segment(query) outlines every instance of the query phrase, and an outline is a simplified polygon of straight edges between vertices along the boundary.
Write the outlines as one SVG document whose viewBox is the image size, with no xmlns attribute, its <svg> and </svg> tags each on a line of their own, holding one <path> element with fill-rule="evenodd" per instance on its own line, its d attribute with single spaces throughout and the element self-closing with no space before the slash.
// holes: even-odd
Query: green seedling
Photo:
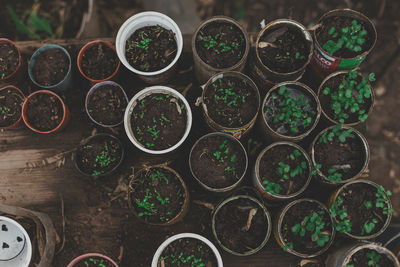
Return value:
<svg viewBox="0 0 400 267">
<path fill-rule="evenodd" d="M 101 168 L 103 168 L 109 166 L 111 163 L 116 161 L 116 159 L 115 157 L 111 157 L 108 146 L 107 142 L 106 144 L 105 142 L 103 150 L 97 155 L 95 160 L 97 164 L 99 164 Z"/>
<path fill-rule="evenodd" d="M 366 255 L 368 259 L 368 266 L 375 267 L 382 267 L 378 264 L 382 256 L 375 251 L 371 251 L 367 253 L 366 254 Z"/>
<path fill-rule="evenodd" d="M 394 210 L 388 206 L 391 204 L 388 197 L 392 195 L 391 191 L 387 190 L 386 192 L 383 186 L 378 186 L 377 193 L 374 195 L 377 197 L 375 206 L 378 208 L 382 208 L 383 210 L 383 214 L 388 215 L 394 212 Z"/>
<path fill-rule="evenodd" d="M 338 232 L 343 232 L 341 233 L 349 232 L 351 231 L 352 225 L 351 221 L 348 218 L 347 209 L 340 206 L 344 203 L 343 199 L 339 196 L 338 196 L 330 209 L 331 214 L 337 221 L 335 227 Z"/>
<path fill-rule="evenodd" d="M 336 137 L 341 143 L 345 143 L 348 138 L 355 138 L 355 134 L 354 136 L 353 131 L 351 128 L 347 129 L 342 128 L 342 125 L 339 124 L 328 130 L 324 131 L 322 135 L 320 137 L 318 142 L 320 143 L 324 143 L 333 142 L 333 141 Z"/>
<path fill-rule="evenodd" d="M 330 236 L 328 232 L 320 232 L 325 228 L 326 224 L 321 216 L 325 215 L 325 211 L 321 211 L 317 212 L 314 212 L 304 218 L 301 223 L 298 223 L 291 228 L 291 231 L 295 234 L 301 236 L 299 237 L 304 237 L 308 231 L 311 235 L 311 240 L 319 245 L 317 246 L 324 247 L 326 243 L 330 240 Z"/>
<path fill-rule="evenodd" d="M 238 51 L 239 47 L 243 44 L 244 44 L 244 39 L 240 34 L 240 38 L 239 40 L 235 39 L 230 43 L 228 43 L 222 39 L 222 38 L 224 34 L 218 33 L 214 35 L 205 35 L 200 31 L 198 36 L 197 37 L 197 41 L 202 42 L 203 47 L 209 50 L 214 52 L 218 55 L 222 53 L 229 53 L 234 54 L 235 52 L 239 52 L 241 56 L 241 51 Z"/>
</svg>

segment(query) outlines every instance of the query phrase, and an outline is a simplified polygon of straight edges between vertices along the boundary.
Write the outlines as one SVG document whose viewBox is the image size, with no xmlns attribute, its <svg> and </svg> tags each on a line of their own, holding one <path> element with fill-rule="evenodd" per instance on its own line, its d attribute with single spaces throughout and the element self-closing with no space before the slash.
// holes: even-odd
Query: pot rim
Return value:
<svg viewBox="0 0 400 267">
<path fill-rule="evenodd" d="M 14 42 L 6 38 L 0 38 L 0 43 L 8 43 L 15 47 L 18 53 L 18 64 L 15 70 L 16 71 L 14 71 L 6 76 L 2 79 L 0 77 L 0 81 L 4 81 L 11 78 L 12 77 L 18 72 L 21 67 L 22 63 L 22 58 L 20 50 Z"/>
<path fill-rule="evenodd" d="M 77 257 L 70 262 L 67 267 L 74 267 L 75 265 L 76 264 L 83 259 L 91 257 L 99 257 L 107 260 L 112 263 L 115 267 L 118 267 L 117 263 L 109 257 L 105 255 L 98 253 L 85 253 L 87 254 L 83 254 Z"/>
<path fill-rule="evenodd" d="M 6 85 L 0 88 L 0 91 L 5 90 L 10 88 L 17 91 L 18 92 L 22 95 L 23 99 L 21 107 L 21 113 L 18 120 L 13 123 L 13 124 L 6 126 L 0 127 L 0 129 L 9 129 L 14 127 L 19 124 L 22 120 L 22 111 L 23 103 L 24 103 L 26 98 L 24 93 L 17 87 L 13 85 L 9 84 Z"/>
</svg>

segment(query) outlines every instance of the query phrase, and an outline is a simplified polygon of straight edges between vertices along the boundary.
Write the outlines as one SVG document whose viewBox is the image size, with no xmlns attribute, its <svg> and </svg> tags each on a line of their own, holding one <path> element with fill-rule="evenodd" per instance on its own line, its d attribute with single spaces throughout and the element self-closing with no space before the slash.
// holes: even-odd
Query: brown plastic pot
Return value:
<svg viewBox="0 0 400 267">
<path fill-rule="evenodd" d="M 204 87 L 202 94 L 201 99 L 203 114 L 205 118 L 206 122 L 211 129 L 215 131 L 227 133 L 232 135 L 236 138 L 239 139 L 250 131 L 254 125 L 256 121 L 259 112 L 260 100 L 260 95 L 257 87 L 255 83 L 246 75 L 236 71 L 225 71 L 220 73 L 219 73 L 210 78 Z M 223 126 L 214 121 L 209 115 L 207 106 L 204 99 L 205 99 L 206 93 L 212 83 L 218 79 L 226 76 L 229 77 L 236 77 L 240 79 L 244 80 L 252 87 L 254 92 L 256 92 L 258 106 L 256 114 L 253 117 L 250 122 L 240 127 L 236 128 L 231 128 Z"/>
<path fill-rule="evenodd" d="M 22 110 L 22 117 L 25 124 L 28 128 L 35 132 L 43 134 L 58 132 L 65 128 L 69 121 L 69 110 L 62 99 L 55 93 L 51 91 L 47 90 L 39 90 L 29 95 L 26 99 L 23 105 Z M 63 109 L 63 117 L 59 125 L 55 128 L 49 131 L 41 131 L 35 128 L 31 125 L 27 116 L 27 109 L 29 100 L 36 94 L 49 94 L 54 96 L 61 102 Z"/>
<path fill-rule="evenodd" d="M 117 263 L 113 260 L 107 256 L 103 255 L 104 254 L 94 253 L 86 253 L 88 254 L 84 254 L 80 256 L 79 256 L 69 263 L 67 267 L 73 267 L 81 261 L 87 258 L 93 257 L 97 257 L 102 258 L 106 260 L 112 264 L 113 264 L 114 267 L 118 267 Z"/>
<path fill-rule="evenodd" d="M 174 224 L 182 220 L 188 211 L 190 202 L 189 197 L 189 192 L 187 187 L 184 181 L 180 175 L 173 169 L 165 165 L 153 165 L 155 166 L 146 167 L 140 170 L 136 173 L 134 175 L 130 181 L 127 192 L 128 206 L 132 213 L 141 221 L 149 225 L 165 226 L 169 226 Z M 147 172 L 152 168 L 161 168 L 166 170 L 172 173 L 177 177 L 181 184 L 185 192 L 185 199 L 180 211 L 174 218 L 164 223 L 152 223 L 144 221 L 143 218 L 138 216 L 138 214 L 132 204 L 132 199 L 131 194 L 133 189 L 132 185 L 142 172 Z"/>
<path fill-rule="evenodd" d="M 192 43 L 191 41 L 194 63 L 194 67 L 195 75 L 200 84 L 203 84 L 214 75 L 220 72 L 229 71 L 236 71 L 241 72 L 244 70 L 249 52 L 250 46 L 248 35 L 245 29 L 235 20 L 229 17 L 225 16 L 215 16 L 211 18 L 202 22 L 198 27 L 194 33 L 192 37 Z M 245 51 L 241 59 L 233 66 L 226 68 L 215 68 L 209 65 L 202 60 L 198 54 L 195 46 L 197 36 L 199 31 L 208 24 L 212 23 L 214 22 L 225 22 L 233 24 L 238 27 L 241 31 L 245 39 L 246 46 Z"/>
<path fill-rule="evenodd" d="M 114 78 L 117 74 L 119 70 L 120 64 L 120 62 L 117 55 L 115 47 L 109 42 L 100 40 L 94 40 L 84 45 L 80 50 L 77 59 L 77 66 L 79 71 L 84 78 L 88 80 L 92 83 L 95 83 L 110 80 Z M 93 45 L 101 44 L 110 48 L 114 51 L 115 55 L 115 56 L 118 60 L 118 64 L 115 70 L 110 76 L 100 80 L 97 80 L 87 76 L 83 71 L 81 66 L 82 62 L 83 55 L 85 54 L 86 50 L 93 46 Z"/>
<path fill-rule="evenodd" d="M 23 75 L 22 60 L 20 49 L 17 47 L 15 43 L 8 39 L 4 38 L 0 38 L 0 43 L 8 43 L 15 47 L 18 52 L 18 56 L 19 60 L 16 70 L 3 78 L 0 77 L 0 82 L 10 83 L 18 81 L 21 76 Z"/>
<path fill-rule="evenodd" d="M 303 148 L 296 144 L 289 142 L 283 141 L 281 142 L 277 142 L 270 145 L 261 151 L 256 160 L 254 169 L 253 170 L 252 180 L 255 187 L 266 199 L 276 201 L 284 201 L 293 199 L 301 194 L 305 191 L 309 184 L 311 180 L 312 176 L 312 164 L 307 152 Z M 308 167 L 309 175 L 306 182 L 301 189 L 288 195 L 275 194 L 271 194 L 270 192 L 265 191 L 265 187 L 263 186 L 259 172 L 260 168 L 260 164 L 261 160 L 266 152 L 272 148 L 277 146 L 281 146 L 285 145 L 293 147 L 299 150 L 303 154 L 307 161 Z"/>
<path fill-rule="evenodd" d="M 21 111 L 21 115 L 18 120 L 11 125 L 3 127 L 0 127 L 0 129 L 16 129 L 21 128 L 23 127 L 22 118 L 22 109 Z M 0 87 L 0 91 L 3 90 L 11 89 L 16 91 L 20 94 L 21 94 L 25 101 L 25 96 L 23 92 L 18 88 L 12 85 L 8 85 L 1 88 Z"/>
</svg>

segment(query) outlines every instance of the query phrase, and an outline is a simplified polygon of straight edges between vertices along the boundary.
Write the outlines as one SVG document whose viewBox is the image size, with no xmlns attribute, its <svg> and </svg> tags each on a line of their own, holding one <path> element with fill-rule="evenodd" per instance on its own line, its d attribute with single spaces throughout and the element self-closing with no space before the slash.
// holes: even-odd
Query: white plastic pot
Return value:
<svg viewBox="0 0 400 267">
<path fill-rule="evenodd" d="M 139 13 L 131 17 L 123 23 L 118 32 L 115 43 L 117 54 L 122 64 L 128 69 L 134 73 L 138 74 L 141 79 L 148 83 L 153 84 L 164 82 L 170 78 L 174 72 L 176 64 L 182 52 L 183 46 L 183 38 L 179 27 L 170 17 L 158 12 L 149 11 Z M 175 39 L 177 43 L 177 52 L 173 61 L 167 66 L 161 70 L 150 72 L 146 72 L 138 70 L 131 66 L 127 60 L 125 54 L 125 50 L 126 42 L 135 31 L 143 27 L 150 26 L 155 26 L 159 25 L 168 30 L 172 30 L 175 35 Z"/>
<path fill-rule="evenodd" d="M 190 106 L 184 96 L 177 91 L 169 87 L 163 86 L 152 86 L 144 89 L 137 93 L 130 101 L 125 111 L 124 120 L 124 124 L 125 130 L 127 135 L 130 140 L 136 147 L 144 152 L 151 154 L 165 154 L 173 151 L 179 147 L 185 140 L 189 134 L 192 124 L 192 114 Z M 131 123 L 131 115 L 136 104 L 149 95 L 158 93 L 170 94 L 179 99 L 184 103 L 186 110 L 187 117 L 186 128 L 185 132 L 183 136 L 178 143 L 169 148 L 162 150 L 152 150 L 145 147 L 136 139 L 132 130 Z"/>
<path fill-rule="evenodd" d="M 30 238 L 28 234 L 24 228 L 17 222 L 7 217 L 0 216 L 0 267 L 28 267 L 31 260 L 32 254 L 32 246 Z M 7 248 L 3 248 L 4 244 L 8 246 Z"/>
<path fill-rule="evenodd" d="M 158 267 L 158 261 L 162 253 L 167 246 L 174 241 L 179 239 L 186 238 L 191 238 L 199 240 L 203 242 L 209 246 L 213 252 L 217 260 L 218 266 L 219 267 L 223 267 L 222 257 L 221 256 L 218 250 L 209 240 L 202 236 L 197 234 L 191 233 L 182 233 L 173 236 L 169 238 L 162 243 L 154 254 L 152 262 L 151 267 Z"/>
</svg>

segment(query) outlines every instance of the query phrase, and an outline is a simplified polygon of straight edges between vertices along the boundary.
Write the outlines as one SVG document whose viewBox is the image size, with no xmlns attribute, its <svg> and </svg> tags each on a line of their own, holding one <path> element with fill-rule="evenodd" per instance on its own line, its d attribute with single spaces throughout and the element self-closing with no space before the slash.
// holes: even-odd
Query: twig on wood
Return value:
<svg viewBox="0 0 400 267">
<path fill-rule="evenodd" d="M 318 263 L 318 260 L 312 259 L 304 259 L 302 260 L 301 260 L 299 264 L 300 266 L 301 267 L 309 263 Z"/>
<path fill-rule="evenodd" d="M 289 195 L 290 191 L 291 192 L 294 182 L 293 184 L 293 180 L 290 180 L 288 190 L 287 189 L 286 195 Z"/>
<path fill-rule="evenodd" d="M 60 167 L 65 164 L 66 158 L 67 155 L 75 151 L 77 149 L 73 149 L 68 151 L 62 152 L 53 156 L 37 161 L 31 162 L 27 162 L 26 165 L 28 167 L 24 168 L 31 171 L 32 169 L 42 167 L 55 163 L 57 164 L 57 167 Z"/>
<path fill-rule="evenodd" d="M 118 258 L 119 262 L 121 262 L 123 257 L 124 251 L 124 246 L 120 246 L 120 252 Z"/>
<path fill-rule="evenodd" d="M 270 46 L 274 48 L 278 48 L 277 47 L 275 44 L 268 42 L 259 42 L 258 47 L 260 48 L 264 48 Z"/>
<path fill-rule="evenodd" d="M 192 87 L 193 83 L 191 83 L 187 85 L 182 92 L 182 95 L 186 97 L 186 95 L 191 87 Z"/>
<path fill-rule="evenodd" d="M 66 238 L 65 231 L 66 220 L 65 219 L 65 209 L 64 200 L 62 194 L 60 194 L 61 208 L 62 222 L 62 234 L 63 234 L 61 247 L 59 249 L 56 253 L 57 256 L 63 249 L 65 245 Z"/>
<path fill-rule="evenodd" d="M 193 70 L 193 66 L 191 65 L 190 67 L 184 70 L 179 71 L 178 74 L 184 74 L 189 72 Z"/>
<path fill-rule="evenodd" d="M 323 25 L 321 24 L 317 24 L 312 26 L 308 28 L 307 27 L 307 31 L 314 31 Z"/>
<path fill-rule="evenodd" d="M 205 202 L 198 200 L 196 200 L 192 201 L 196 204 L 201 205 L 207 208 L 212 210 L 214 209 L 214 205 L 211 203 Z"/>
<path fill-rule="evenodd" d="M 257 208 L 254 208 L 250 210 L 249 213 L 245 229 L 247 231 L 251 230 L 250 229 L 253 217 L 255 216 L 258 210 Z"/>
</svg>

